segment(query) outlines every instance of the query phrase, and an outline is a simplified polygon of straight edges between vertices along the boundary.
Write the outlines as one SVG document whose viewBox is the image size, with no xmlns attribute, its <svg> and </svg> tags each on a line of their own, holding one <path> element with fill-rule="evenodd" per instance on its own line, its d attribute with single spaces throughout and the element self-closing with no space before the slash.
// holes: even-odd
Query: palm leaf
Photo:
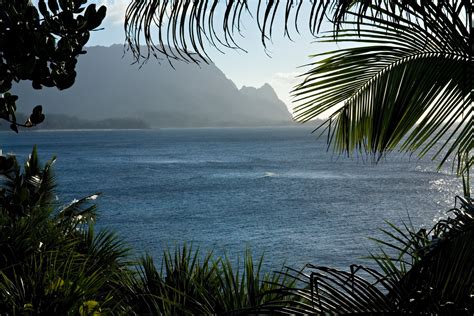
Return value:
<svg viewBox="0 0 474 316">
<path fill-rule="evenodd" d="M 56 216 L 56 220 L 58 221 L 58 225 L 62 227 L 63 229 L 71 231 L 76 229 L 78 225 L 84 224 L 91 223 L 96 219 L 97 214 L 96 212 L 97 206 L 94 201 L 99 197 L 101 193 L 96 193 L 83 198 L 78 200 L 74 200 L 70 203 L 60 209 Z"/>
<path fill-rule="evenodd" d="M 355 265 L 351 266 L 350 272 L 319 266 L 307 264 L 302 271 L 289 268 L 284 274 L 288 277 L 298 281 L 297 286 L 293 287 L 282 286 L 280 289 L 274 291 L 286 295 L 292 299 L 285 302 L 285 305 L 279 304 L 275 304 L 263 305 L 262 308 L 277 311 L 287 308 L 296 314 L 371 313 L 382 313 L 396 310 L 395 303 L 386 296 L 385 292 L 393 292 L 396 286 L 390 279 L 386 279 L 383 275 L 372 269 Z"/>
<path fill-rule="evenodd" d="M 389 225 L 393 231 L 384 231 L 390 239 L 384 240 L 374 240 L 383 246 L 398 250 L 390 256 L 383 249 L 381 255 L 372 255 L 389 279 L 393 279 L 400 287 L 398 298 L 400 311 L 415 313 L 428 312 L 438 314 L 450 313 L 455 314 L 473 310 L 474 304 L 472 297 L 474 293 L 474 259 L 472 255 L 474 251 L 474 244 L 472 240 L 474 232 L 474 207 L 471 200 L 457 197 L 460 205 L 450 210 L 454 216 L 439 220 L 430 231 L 422 229 L 417 232 L 405 225 L 405 232 L 393 225 Z M 407 267 L 399 265 L 401 257 L 407 263 Z"/>
<path fill-rule="evenodd" d="M 170 58 L 196 61 L 197 57 L 207 60 L 206 44 L 218 48 L 240 48 L 235 37 L 243 34 L 243 21 L 251 17 L 258 27 L 264 48 L 271 38 L 276 24 L 283 25 L 283 34 L 291 39 L 292 30 L 300 32 L 302 20 L 312 36 L 320 31 L 321 24 L 325 19 L 332 23 L 336 36 L 346 20 L 349 13 L 357 15 L 355 22 L 363 23 L 366 17 L 379 18 L 398 24 L 402 19 L 411 20 L 421 28 L 425 26 L 432 27 L 438 32 L 444 32 L 445 23 L 450 23 L 450 31 L 460 32 L 465 36 L 470 36 L 466 26 L 469 22 L 469 14 L 470 4 L 469 0 L 453 1 L 426 1 L 422 4 L 398 0 L 385 1 L 363 0 L 322 0 L 305 3 L 301 0 L 273 1 L 262 1 L 234 0 L 230 1 L 208 0 L 193 1 L 181 0 L 132 0 L 127 8 L 124 27 L 128 44 L 137 57 L 141 57 L 142 40 L 147 47 L 147 58 L 154 56 L 158 52 Z M 429 24 L 433 16 L 442 16 L 444 21 L 441 25 Z M 378 8 L 391 13 L 385 16 Z"/>
<path fill-rule="evenodd" d="M 293 90 L 296 100 L 295 119 L 306 122 L 331 109 L 337 109 L 326 122 L 329 129 L 328 139 L 333 143 L 335 150 L 351 153 L 355 151 L 371 154 L 377 162 L 384 153 L 395 149 L 401 143 L 401 149 L 412 152 L 418 150 L 421 157 L 438 145 L 433 158 L 441 155 L 440 167 L 450 156 L 455 158 L 461 153 L 469 153 L 472 147 L 472 118 L 473 112 L 470 93 L 473 82 L 469 77 L 473 67 L 469 43 L 460 16 L 451 21 L 432 7 L 433 12 L 441 15 L 426 15 L 406 9 L 411 18 L 401 17 L 397 14 L 379 7 L 371 7 L 376 13 L 366 16 L 351 14 L 353 21 L 346 21 L 342 25 L 348 28 L 340 30 L 335 39 L 330 35 L 322 36 L 321 41 L 361 42 L 367 46 L 349 48 L 314 56 L 321 59 L 311 64 L 312 68 L 304 75 L 305 80 Z M 427 2 L 428 9 L 435 5 Z"/>
<path fill-rule="evenodd" d="M 242 21 L 247 18 L 255 17 L 256 23 L 261 33 L 261 39 L 264 47 L 271 37 L 276 17 L 280 12 L 284 16 L 285 26 L 284 34 L 290 36 L 290 27 L 294 26 L 298 31 L 298 17 L 304 13 L 301 9 L 303 2 L 294 0 L 282 1 L 260 1 L 256 2 L 244 0 L 222 1 L 217 0 L 203 1 L 169 0 L 136 0 L 131 2 L 127 9 L 125 20 L 126 35 L 128 44 L 136 58 L 144 57 L 149 58 L 161 54 L 169 58 L 195 62 L 209 60 L 205 46 L 210 45 L 219 49 L 223 48 L 242 49 L 237 42 L 236 36 L 240 36 L 243 29 Z M 336 3 L 325 0 L 311 2 L 307 16 L 311 32 L 316 33 L 324 16 Z M 146 54 L 142 53 L 142 39 L 148 48 Z M 156 39 L 152 38 L 156 33 Z"/>
<path fill-rule="evenodd" d="M 110 293 L 106 293 L 103 297 L 98 295 L 100 289 L 108 280 L 95 271 L 91 273 L 86 273 L 88 265 L 87 259 L 72 252 L 64 254 L 57 250 L 37 254 L 31 257 L 21 265 L 15 266 L 13 272 L 8 274 L 0 270 L 0 314 L 16 314 L 28 312 L 36 314 L 59 314 L 78 313 L 81 305 L 89 300 L 98 301 L 102 307 L 107 307 L 107 303 L 111 298 Z M 104 312 L 108 310 L 103 308 Z"/>
<path fill-rule="evenodd" d="M 39 216 L 48 217 L 52 211 L 55 203 L 54 197 L 55 179 L 52 169 L 55 159 L 54 157 L 43 166 L 39 161 L 36 148 L 36 145 L 25 163 L 23 172 L 15 157 L 7 157 L 13 166 L 7 170 L 3 170 L 0 175 L 2 181 L 0 193 L 3 201 L 1 212 L 11 217 L 21 218 L 25 216 L 34 214 Z"/>
</svg>

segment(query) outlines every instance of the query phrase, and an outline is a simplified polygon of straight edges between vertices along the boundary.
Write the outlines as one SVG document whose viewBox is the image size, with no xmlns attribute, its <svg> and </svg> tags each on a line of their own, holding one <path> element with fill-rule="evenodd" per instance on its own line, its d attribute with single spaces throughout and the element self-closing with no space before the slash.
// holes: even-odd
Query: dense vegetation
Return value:
<svg viewBox="0 0 474 316">
<path fill-rule="evenodd" d="M 34 89 L 45 87 L 56 87 L 61 90 L 66 89 L 73 85 L 76 75 L 75 69 L 78 55 L 85 53 L 83 49 L 89 38 L 90 32 L 100 25 L 105 16 L 106 9 L 103 5 L 97 10 L 94 4 L 84 7 L 86 0 L 76 1 L 48 1 L 48 7 L 44 0 L 39 0 L 37 9 L 29 0 L 0 0 L 0 23 L 0 118 L 11 123 L 10 128 L 18 133 L 18 126 L 29 127 L 41 123 L 45 119 L 41 105 L 37 105 L 28 119 L 25 123 L 18 123 L 15 115 L 17 108 L 16 103 L 18 96 L 9 93 L 13 83 L 22 80 L 30 80 Z"/>
<path fill-rule="evenodd" d="M 261 260 L 255 263 L 249 253 L 245 255 L 242 268 L 232 266 L 227 258 L 216 258 L 212 254 L 202 255 L 185 246 L 166 252 L 160 270 L 148 256 L 134 262 L 126 247 L 113 233 L 94 230 L 97 193 L 61 207 L 55 199 L 52 166 L 54 159 L 41 166 L 35 148 L 22 169 L 15 157 L 0 157 L 1 178 L 0 191 L 0 314 L 95 315 L 103 313 L 130 314 L 238 314 L 261 313 L 297 314 L 358 313 L 412 313 L 470 315 L 474 312 L 474 208 L 467 185 L 465 197 L 458 197 L 447 218 L 439 220 L 429 231 L 391 225 L 385 229 L 386 239 L 376 241 L 382 245 L 381 253 L 370 254 L 380 269 L 352 266 L 348 272 L 308 264 L 303 270 L 291 268 L 272 273 L 261 272 Z M 466 111 L 464 105 L 473 99 L 463 82 L 456 79 L 457 71 L 472 70 L 472 64 L 466 64 L 464 57 L 466 36 L 461 19 L 449 24 L 470 3 L 461 1 L 451 3 L 427 1 L 423 9 L 415 2 L 400 2 L 395 0 L 373 6 L 370 1 L 336 1 L 333 7 L 314 2 L 316 22 L 334 9 L 335 22 L 348 15 L 355 15 L 355 26 L 376 25 L 391 35 L 389 41 L 405 35 L 414 42 L 419 36 L 405 28 L 415 27 L 403 14 L 421 14 L 417 23 L 423 24 L 428 39 L 443 39 L 438 47 L 435 40 L 420 46 L 454 50 L 458 56 L 454 61 L 437 64 L 449 68 L 453 80 L 442 78 L 446 89 L 429 89 L 430 84 L 399 88 L 418 97 L 404 103 L 390 89 L 382 91 L 398 101 L 379 102 L 377 84 L 392 85 L 387 76 L 381 75 L 363 86 L 328 123 L 335 123 L 336 145 L 345 150 L 357 148 L 373 153 L 382 153 L 393 148 L 409 130 L 408 150 L 419 148 L 430 134 L 435 134 L 424 149 L 438 138 L 434 129 L 445 111 Z M 11 128 L 16 130 L 16 98 L 7 93 L 12 81 L 32 80 L 34 87 L 55 86 L 61 89 L 73 85 L 75 59 L 88 39 L 89 31 L 100 25 L 106 9 L 96 10 L 94 4 L 84 8 L 85 1 L 52 0 L 39 2 L 40 20 L 37 9 L 26 0 L 0 1 L 1 81 L 2 118 L 13 124 Z M 315 93 L 301 109 L 310 116 L 330 107 L 336 101 L 320 90 L 326 79 L 350 90 L 339 75 L 334 76 L 335 67 L 352 60 L 356 66 L 341 76 L 357 85 L 352 76 L 368 66 L 356 50 L 336 52 L 309 73 L 307 80 L 296 90 L 302 93 Z M 470 154 L 472 143 L 469 126 L 473 123 L 463 119 L 447 154 L 457 154 L 460 164 L 459 171 L 467 180 L 472 161 Z M 132 2 L 127 20 L 140 35 L 142 23 L 154 23 L 146 17 L 149 12 L 168 12 L 165 4 L 164 11 L 144 10 L 143 6 L 152 5 L 156 10 L 160 8 L 153 0 Z M 444 56 L 442 52 L 420 52 L 428 61 L 409 58 L 402 73 L 407 74 L 414 68 L 413 78 L 424 77 L 418 81 L 424 84 L 426 72 L 420 70 L 435 57 Z M 178 19 L 192 7 L 181 4 L 173 8 L 168 22 L 178 24 L 196 20 Z M 429 107 L 416 108 L 425 93 L 441 93 L 432 113 Z M 38 106 L 24 125 L 31 126 L 45 120 Z M 245 1 L 235 3 L 230 0 L 226 18 L 236 20 L 237 11 Z M 426 111 L 433 114 L 417 128 L 413 121 Z M 381 34 L 363 30 L 358 34 L 374 42 Z M 268 1 L 264 21 L 272 18 L 275 2 Z M 185 50 L 174 50 L 175 58 L 197 56 Z M 382 62 L 398 58 L 383 55 L 371 56 Z M 399 69 L 393 66 L 384 71 L 397 78 Z M 208 13 L 206 5 L 190 12 L 193 19 L 201 9 Z M 354 37 L 354 29 L 337 35 Z M 205 28 L 193 28 L 197 33 L 213 31 Z M 293 1 L 287 1 L 288 12 L 295 8 Z M 267 29 L 264 22 L 262 32 L 265 41 Z M 314 84 L 315 90 L 307 90 L 309 83 Z M 471 77 L 467 82 L 472 89 Z M 467 109 L 468 117 L 473 109 Z"/>
</svg>

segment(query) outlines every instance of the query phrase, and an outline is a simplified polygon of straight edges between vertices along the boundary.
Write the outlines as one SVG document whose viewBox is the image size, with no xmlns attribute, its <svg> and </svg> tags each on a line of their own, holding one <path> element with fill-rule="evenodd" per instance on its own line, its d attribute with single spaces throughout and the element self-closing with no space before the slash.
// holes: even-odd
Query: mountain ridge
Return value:
<svg viewBox="0 0 474 316">
<path fill-rule="evenodd" d="M 69 89 L 61 91 L 49 88 L 34 90 L 28 82 L 20 82 L 11 90 L 20 97 L 20 104 L 27 105 L 19 110 L 26 112 L 37 104 L 42 104 L 47 117 L 48 113 L 76 116 L 80 119 L 95 120 L 126 118 L 142 120 L 152 127 L 196 127 L 229 126 L 292 125 L 292 118 L 285 104 L 279 99 L 271 86 L 266 84 L 259 88 L 242 87 L 240 90 L 214 63 L 198 65 L 174 62 L 172 66 L 168 63 L 152 60 L 140 67 L 129 56 L 125 55 L 121 44 L 107 47 L 103 46 L 86 47 L 87 54 L 78 58 L 76 83 Z"/>
</svg>

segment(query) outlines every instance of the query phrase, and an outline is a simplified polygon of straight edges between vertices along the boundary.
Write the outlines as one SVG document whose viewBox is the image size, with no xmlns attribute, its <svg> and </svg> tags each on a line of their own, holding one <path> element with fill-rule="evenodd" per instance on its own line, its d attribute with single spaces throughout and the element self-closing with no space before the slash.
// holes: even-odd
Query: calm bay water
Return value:
<svg viewBox="0 0 474 316">
<path fill-rule="evenodd" d="M 396 223 L 408 220 L 408 214 L 415 227 L 428 226 L 454 204 L 454 196 L 461 192 L 460 180 L 449 174 L 436 172 L 435 163 L 397 154 L 390 155 L 378 165 L 334 155 L 326 151 L 325 139 L 315 139 L 309 128 L 284 128 L 169 129 L 137 131 L 86 131 L 22 132 L 16 135 L 11 132 L 0 132 L 3 151 L 15 153 L 22 162 L 31 151 L 33 144 L 37 144 L 42 162 L 57 155 L 55 167 L 58 185 L 58 198 L 64 204 L 95 192 L 103 192 L 99 201 L 99 227 L 112 229 L 134 246 L 138 255 L 146 251 L 159 260 L 163 249 L 187 242 L 204 251 L 213 250 L 218 254 L 226 253 L 234 260 L 249 247 L 256 256 L 265 253 L 266 268 L 277 269 L 284 263 L 296 267 L 309 263 L 345 267 L 354 262 L 363 263 L 362 259 L 374 245 L 366 237 L 380 235 L 377 229 L 384 226 L 384 220 Z"/>
</svg>

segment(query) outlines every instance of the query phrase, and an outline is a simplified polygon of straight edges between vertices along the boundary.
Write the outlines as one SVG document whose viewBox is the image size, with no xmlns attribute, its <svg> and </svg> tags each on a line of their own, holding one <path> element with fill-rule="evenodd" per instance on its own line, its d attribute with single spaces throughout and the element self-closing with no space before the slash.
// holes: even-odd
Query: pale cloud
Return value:
<svg viewBox="0 0 474 316">
<path fill-rule="evenodd" d="M 301 78 L 296 77 L 301 74 L 297 72 L 282 73 L 280 72 L 274 74 L 270 81 L 270 84 L 274 89 L 278 96 L 287 106 L 290 111 L 292 111 L 294 105 L 292 102 L 292 98 L 290 94 L 295 85 L 301 82 Z"/>
<path fill-rule="evenodd" d="M 272 82 L 278 83 L 281 84 L 285 84 L 296 85 L 299 81 L 300 80 L 296 77 L 300 75 L 300 73 L 296 72 L 283 73 L 279 72 L 280 73 L 275 73 L 273 77 L 272 78 Z"/>
<path fill-rule="evenodd" d="M 113 24 L 121 24 L 123 25 L 125 19 L 125 15 L 126 9 L 129 3 L 129 1 L 119 0 L 100 0 L 98 5 L 105 5 L 107 8 L 106 21 L 107 21 Z"/>
</svg>

